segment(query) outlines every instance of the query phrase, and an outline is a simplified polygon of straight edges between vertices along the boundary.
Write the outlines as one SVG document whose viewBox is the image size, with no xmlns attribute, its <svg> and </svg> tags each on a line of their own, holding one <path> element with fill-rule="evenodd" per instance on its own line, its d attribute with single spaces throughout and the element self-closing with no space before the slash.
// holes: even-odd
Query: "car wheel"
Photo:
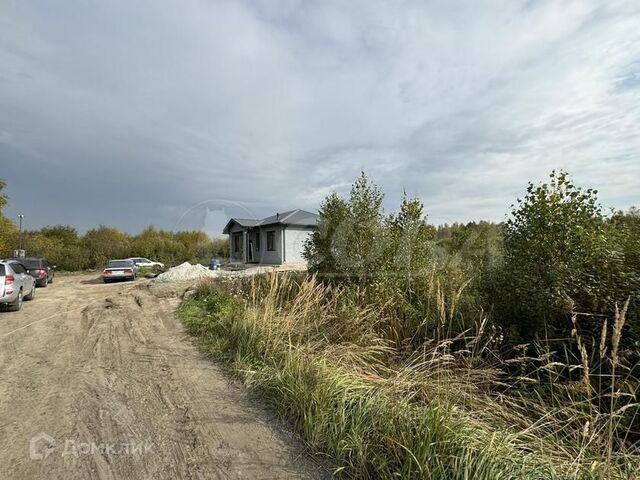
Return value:
<svg viewBox="0 0 640 480">
<path fill-rule="evenodd" d="M 54 276 L 52 275 L 48 282 L 49 283 L 53 283 Z"/>
<path fill-rule="evenodd" d="M 47 287 L 49 282 L 48 283 L 48 278 L 45 277 L 45 279 L 42 285 L 43 288 L 46 288 Z"/>
<path fill-rule="evenodd" d="M 36 284 L 34 281 L 31 292 L 27 295 L 24 296 L 24 300 L 29 301 L 34 299 L 36 294 Z"/>
<path fill-rule="evenodd" d="M 18 291 L 18 295 L 17 299 L 13 302 L 9 304 L 9 310 L 12 311 L 19 311 L 22 307 L 23 297 L 22 290 Z"/>
</svg>

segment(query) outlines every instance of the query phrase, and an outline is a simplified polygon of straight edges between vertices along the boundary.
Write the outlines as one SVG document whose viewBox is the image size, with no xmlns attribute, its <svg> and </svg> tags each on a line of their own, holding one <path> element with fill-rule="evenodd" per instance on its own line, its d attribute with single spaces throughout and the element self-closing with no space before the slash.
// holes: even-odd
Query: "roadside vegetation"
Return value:
<svg viewBox="0 0 640 480">
<path fill-rule="evenodd" d="M 211 239 L 207 234 L 197 231 L 182 231 L 176 232 L 160 230 L 150 226 L 137 235 L 130 235 L 112 227 L 100 226 L 81 235 L 71 225 L 57 225 L 23 232 L 23 246 L 29 256 L 44 256 L 52 265 L 56 265 L 59 270 L 68 271 L 102 268 L 108 260 L 132 257 L 146 257 L 163 263 L 168 266 L 176 265 L 185 261 L 208 264 L 211 258 L 228 259 L 228 241 L 224 239 Z M 11 256 L 19 244 L 19 232 L 14 222 L 2 215 L 2 208 L 7 204 L 7 197 L 1 192 L 5 184 L 0 178 L 0 257 Z"/>
<path fill-rule="evenodd" d="M 529 186 L 502 225 L 486 222 L 436 227 L 429 225 L 420 201 L 404 197 L 396 214 L 386 214 L 382 209 L 383 193 L 363 175 L 355 182 L 347 199 L 333 194 L 322 203 L 319 229 L 305 247 L 311 275 L 273 275 L 234 280 L 217 280 L 202 285 L 178 310 L 185 324 L 204 351 L 224 361 L 245 384 L 259 392 L 283 418 L 291 422 L 313 452 L 334 460 L 338 474 L 350 478 L 490 479 L 640 478 L 640 261 L 640 211 L 604 213 L 594 190 L 578 188 L 565 172 L 553 173 L 547 183 Z"/>
</svg>

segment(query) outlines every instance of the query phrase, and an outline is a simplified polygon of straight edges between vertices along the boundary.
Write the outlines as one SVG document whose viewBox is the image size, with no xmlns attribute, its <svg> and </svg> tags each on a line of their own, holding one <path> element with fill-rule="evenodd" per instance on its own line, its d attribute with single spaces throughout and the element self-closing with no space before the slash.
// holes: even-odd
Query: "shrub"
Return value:
<svg viewBox="0 0 640 480">
<path fill-rule="evenodd" d="M 0 256 L 7 256 L 11 255 L 13 250 L 16 246 L 18 241 L 18 232 L 14 223 L 2 215 L 2 209 L 6 206 L 8 199 L 6 195 L 3 191 L 6 185 L 6 182 L 0 178 Z"/>
<path fill-rule="evenodd" d="M 5 257 L 13 255 L 13 251 L 17 246 L 19 241 L 18 236 L 18 230 L 13 222 L 0 213 L 0 256 Z"/>
<path fill-rule="evenodd" d="M 98 267 L 105 265 L 111 259 L 115 259 L 126 258 L 130 250 L 130 237 L 124 233 L 115 228 L 105 226 L 101 226 L 96 229 L 88 231 L 82 240 L 84 248 L 88 255 L 89 264 L 93 266 Z"/>
<path fill-rule="evenodd" d="M 397 213 L 385 216 L 382 210 L 383 193 L 363 173 L 352 185 L 349 197 L 345 199 L 333 194 L 324 201 L 320 210 L 319 228 L 306 243 L 304 254 L 310 266 L 310 270 L 324 280 L 337 284 L 352 285 L 356 303 L 369 305 L 378 311 L 381 321 L 376 322 L 380 334 L 392 340 L 397 349 L 411 348 L 423 342 L 427 335 L 444 328 L 438 323 L 442 310 L 447 310 L 451 317 L 447 324 L 448 333 L 454 335 L 468 329 L 479 310 L 480 304 L 466 295 L 471 272 L 460 262 L 452 261 L 452 256 L 437 249 L 435 228 L 428 224 L 422 203 L 417 199 L 411 199 L 404 195 Z"/>
<path fill-rule="evenodd" d="M 599 335 L 604 316 L 611 316 L 617 305 L 621 304 L 631 295 L 637 295 L 637 286 L 628 280 L 624 259 L 618 250 L 612 230 L 598 203 L 595 190 L 576 187 L 565 172 L 552 172 L 549 183 L 536 186 L 529 184 L 525 198 L 519 200 L 505 226 L 504 247 L 504 261 L 495 272 L 492 296 L 497 320 L 515 341 L 528 341 L 544 338 L 567 338 L 574 327 L 571 321 L 572 311 L 587 315 L 581 321 L 582 333 L 594 337 Z"/>
<path fill-rule="evenodd" d="M 373 272 L 379 271 L 385 240 L 384 236 L 382 204 L 383 195 L 376 185 L 371 183 L 363 172 L 352 186 L 348 201 L 332 194 L 321 204 L 318 231 L 313 234 L 305 246 L 304 255 L 312 271 L 326 275 L 337 276 L 358 281 L 369 278 Z"/>
</svg>

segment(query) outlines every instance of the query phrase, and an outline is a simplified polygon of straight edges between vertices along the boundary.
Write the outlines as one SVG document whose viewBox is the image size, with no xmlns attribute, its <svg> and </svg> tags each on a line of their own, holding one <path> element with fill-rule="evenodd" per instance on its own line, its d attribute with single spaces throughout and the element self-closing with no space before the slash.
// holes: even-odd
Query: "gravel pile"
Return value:
<svg viewBox="0 0 640 480">
<path fill-rule="evenodd" d="M 156 277 L 155 280 L 159 282 L 174 282 L 200 280 L 200 279 L 221 277 L 228 278 L 234 278 L 243 277 L 276 271 L 285 271 L 294 270 L 292 271 L 306 270 L 306 265 L 302 264 L 298 265 L 274 266 L 253 266 L 237 270 L 221 270 L 213 271 L 202 265 L 198 264 L 193 265 L 188 262 L 182 264 L 170 269 Z"/>
<path fill-rule="evenodd" d="M 188 262 L 183 263 L 170 269 L 156 277 L 156 281 L 163 282 L 173 282 L 197 280 L 207 278 L 213 278 L 219 276 L 218 272 L 210 270 L 206 267 L 199 264 L 193 265 Z"/>
</svg>

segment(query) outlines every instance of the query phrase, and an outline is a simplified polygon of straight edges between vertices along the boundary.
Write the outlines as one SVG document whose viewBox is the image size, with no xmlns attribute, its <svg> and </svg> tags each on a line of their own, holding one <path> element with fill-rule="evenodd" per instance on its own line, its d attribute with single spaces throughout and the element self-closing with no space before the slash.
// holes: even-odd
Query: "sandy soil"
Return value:
<svg viewBox="0 0 640 480">
<path fill-rule="evenodd" d="M 186 285 L 171 284 L 153 285 L 148 280 L 105 285 L 88 275 L 59 276 L 47 289 L 38 289 L 36 300 L 24 303 L 22 312 L 0 312 L 0 479 L 64 479 L 224 479 L 327 478 L 326 472 L 307 457 L 300 443 L 272 418 L 259 403 L 226 378 L 215 364 L 197 352 L 173 314 Z"/>
</svg>

